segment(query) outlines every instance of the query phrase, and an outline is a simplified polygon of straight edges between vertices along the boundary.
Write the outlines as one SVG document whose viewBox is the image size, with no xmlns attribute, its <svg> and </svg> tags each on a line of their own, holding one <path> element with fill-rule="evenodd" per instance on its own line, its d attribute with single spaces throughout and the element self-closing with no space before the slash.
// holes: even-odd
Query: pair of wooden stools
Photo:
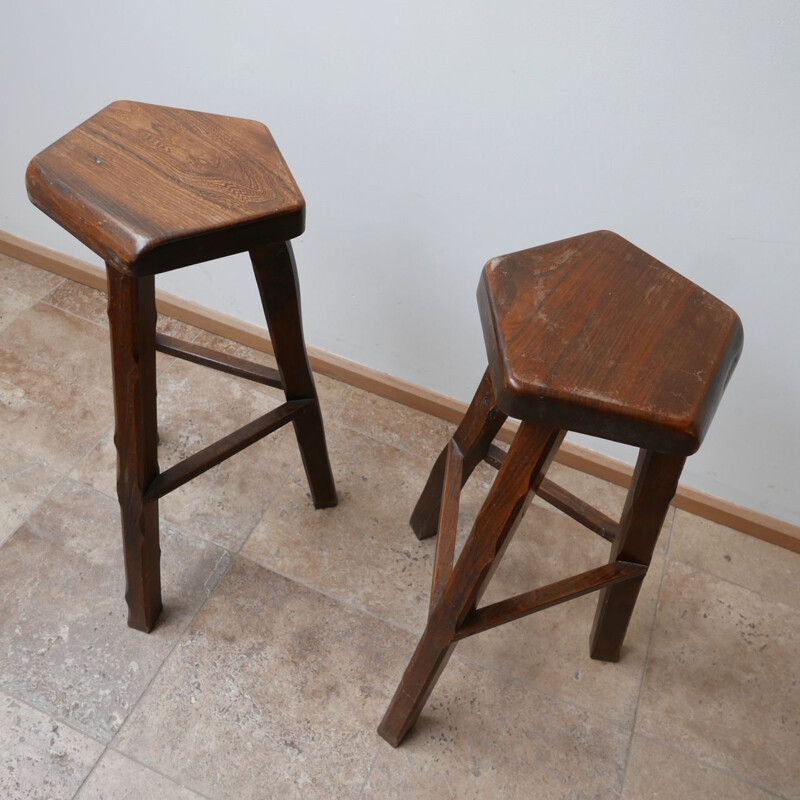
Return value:
<svg viewBox="0 0 800 800">
<path fill-rule="evenodd" d="M 438 534 L 428 623 L 378 731 L 397 746 L 415 722 L 458 640 L 595 590 L 601 590 L 591 640 L 591 657 L 616 662 L 644 575 L 687 456 L 698 449 L 742 349 L 742 326 L 736 314 L 723 303 L 615 234 L 596 232 L 491 260 L 484 269 L 478 295 L 489 366 L 463 421 L 435 464 L 410 521 L 419 539 Z M 258 122 L 131 102 L 116 102 L 101 111 L 36 156 L 28 167 L 27 186 L 31 201 L 105 260 L 107 267 L 118 461 L 118 494 L 121 507 L 129 626 L 149 632 L 161 611 L 158 499 L 288 422 L 294 426 L 315 507 L 337 505 L 318 400 L 303 339 L 296 270 L 289 241 L 304 230 L 304 201 L 268 130 Z M 155 274 L 244 251 L 250 254 L 279 370 L 275 371 L 156 333 Z M 286 403 L 163 472 L 157 461 L 156 399 L 156 350 L 285 390 Z M 609 564 L 479 609 L 481 596 L 534 493 L 612 542 Z M 616 523 L 544 477 L 568 430 L 635 445 L 641 451 L 621 519 Z M 461 552 L 454 563 L 459 496 L 463 485 L 481 460 L 500 470 Z M 507 454 L 492 443 L 508 416 L 522 421 Z"/>
</svg>

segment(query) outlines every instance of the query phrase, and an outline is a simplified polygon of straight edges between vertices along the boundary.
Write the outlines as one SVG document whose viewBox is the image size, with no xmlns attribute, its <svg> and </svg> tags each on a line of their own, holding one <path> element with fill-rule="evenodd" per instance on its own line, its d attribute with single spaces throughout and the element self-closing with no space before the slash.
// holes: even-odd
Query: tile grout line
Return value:
<svg viewBox="0 0 800 800">
<path fill-rule="evenodd" d="M 237 551 L 216 541 L 186 530 L 179 525 L 170 520 L 163 517 L 162 515 L 159 522 L 167 525 L 172 528 L 182 536 L 196 542 L 200 542 L 218 548 L 227 552 L 231 555 L 235 555 Z M 79 484 L 86 489 L 118 504 L 118 499 L 115 494 L 110 494 L 99 488 L 87 483 L 83 480 L 66 475 L 65 478 Z"/>
<path fill-rule="evenodd" d="M 183 535 L 218 547 L 223 551 L 210 574 L 212 576 L 216 573 L 220 561 L 227 555 L 229 563 L 212 588 L 177 637 L 175 642 L 165 656 L 137 699 L 132 705 L 119 727 L 112 737 L 107 747 L 119 753 L 127 758 L 132 758 L 129 754 L 113 745 L 125 724 L 142 701 L 178 647 L 183 641 L 185 636 L 234 563 L 251 534 L 288 482 L 300 469 L 286 475 L 281 485 L 270 500 L 266 504 L 260 517 L 246 537 L 241 542 L 236 550 L 231 549 L 212 541 L 185 531 L 167 520 L 166 521 Z M 143 766 L 154 771 L 173 782 L 178 783 L 171 777 L 162 773 L 143 762 L 136 761 Z M 104 491 L 88 487 L 104 496 L 109 497 Z"/>
<path fill-rule="evenodd" d="M 184 635 L 189 628 L 229 569 L 234 557 L 230 550 L 216 543 L 201 539 L 178 529 L 182 535 L 212 544 L 223 551 L 210 573 L 209 578 L 217 573 L 220 562 L 227 556 L 230 560 L 228 566 L 219 577 L 213 588 L 209 591 L 195 613 L 180 632 L 173 646 L 167 653 L 151 679 L 142 690 L 141 694 L 131 706 L 119 727 L 108 742 L 104 742 L 92 734 L 78 727 L 59 714 L 45 709 L 27 699 L 22 698 L 7 688 L 0 686 L 0 691 L 15 700 L 35 710 L 58 723 L 103 746 L 103 751 L 97 759 L 73 796 L 74 800 L 85 784 L 94 772 L 100 761 L 110 748 L 127 758 L 132 758 L 127 754 L 110 746 L 128 718 L 139 703 L 175 649 L 182 640 Z M 67 481 L 78 483 L 87 489 L 109 499 L 107 494 L 66 474 L 54 470 L 59 477 L 50 490 L 42 499 L 29 513 L 16 529 L 14 533 L 22 527 L 30 516 L 55 492 L 57 488 Z M 175 783 L 179 783 L 172 778 L 138 761 L 137 762 Z M 105 432 L 103 437 L 90 448 L 89 453 L 104 438 Z M 15 534 L 12 534 L 7 541 Z"/>
<path fill-rule="evenodd" d="M 675 508 L 670 528 L 670 534 L 665 555 L 664 566 L 661 579 L 645 662 L 631 735 L 631 742 L 625 769 L 625 775 L 623 781 L 623 790 L 627 776 L 630 753 L 638 719 L 645 678 L 649 664 L 650 652 L 661 600 L 666 573 L 670 562 L 684 564 L 700 572 L 714 576 L 718 579 L 754 593 L 766 600 L 783 605 L 795 611 L 794 607 L 783 604 L 760 593 L 732 581 L 728 581 L 720 576 L 670 556 L 673 539 L 674 529 L 679 510 Z M 672 752 L 688 758 L 695 763 L 700 764 L 719 773 L 758 789 L 779 800 L 784 800 L 784 797 L 742 775 L 733 772 L 709 761 L 699 759 L 690 752 L 681 750 L 651 736 L 639 733 L 638 735 Z"/>
<path fill-rule="evenodd" d="M 649 664 L 650 649 L 655 628 L 657 616 L 660 609 L 661 596 L 668 566 L 671 561 L 682 564 L 687 563 L 678 559 L 674 559 L 670 557 L 674 531 L 674 527 L 677 516 L 678 509 L 675 510 L 670 528 L 670 535 L 665 556 L 664 567 L 660 584 L 651 634 L 646 657 L 645 668 L 642 678 L 631 737 L 631 747 L 638 717 L 642 691 L 647 668 Z M 782 796 L 775 794 L 770 790 L 746 778 L 712 763 L 699 759 L 689 752 L 678 749 L 650 736 L 637 734 L 673 752 L 687 757 L 696 763 L 703 765 L 715 771 L 752 786 L 782 800 Z M 734 583 L 744 590 L 748 588 Z M 626 778 L 628 764 L 626 762 Z M 701 572 L 707 571 L 697 568 Z M 720 576 L 714 576 L 722 580 Z"/>
<path fill-rule="evenodd" d="M 48 491 L 32 506 L 24 513 L 19 522 L 9 534 L 3 538 L 0 538 L 0 548 L 9 541 L 48 498 L 65 477 L 62 473 L 35 459 L 31 459 L 19 453 L 15 450 L 2 445 L 2 448 L 22 459 L 28 462 L 28 466 L 23 469 L 5 476 L 0 481 L 0 487 L 10 479 L 15 477 L 24 475 L 37 467 L 48 470 L 54 474 L 56 478 Z"/>
<path fill-rule="evenodd" d="M 284 476 L 283 480 L 272 496 L 263 507 L 262 512 L 258 519 L 236 549 L 231 551 L 234 557 L 240 556 L 242 550 L 250 538 L 252 534 L 269 511 L 274 502 L 282 493 L 291 479 L 301 471 L 302 467 L 298 467 L 293 471 L 287 470 L 287 474 Z"/>
<path fill-rule="evenodd" d="M 58 477 L 51 487 L 37 504 L 36 504 L 26 513 L 12 533 L 0 544 L 0 549 L 10 542 L 11 540 L 28 521 L 33 514 L 42 506 L 65 480 L 70 480 L 69 476 L 57 470 L 50 468 Z"/>
<path fill-rule="evenodd" d="M 380 750 L 381 742 L 376 746 L 376 750 L 370 766 L 358 795 L 358 800 L 362 799 L 366 788 L 371 778 L 378 759 L 380 755 Z"/>
<path fill-rule="evenodd" d="M 147 770 L 151 771 L 172 783 L 191 792 L 204 800 L 213 800 L 208 795 L 195 789 L 183 782 L 178 781 L 174 778 L 166 774 L 159 769 L 151 766 L 145 763 L 139 759 L 114 748 L 110 743 L 107 750 L 117 754 L 124 758 L 129 760 Z"/>
<path fill-rule="evenodd" d="M 140 761 L 140 760 L 112 747 L 110 743 L 106 744 L 103 751 L 77 789 L 71 800 L 78 800 L 80 793 L 91 777 L 97 770 L 97 768 L 102 760 L 109 751 L 115 753 L 121 757 L 132 762 L 145 769 L 158 775 L 173 784 L 193 793 L 204 800 L 212 800 L 207 795 L 189 787 L 184 783 L 179 782 L 159 770 L 148 765 Z"/>
<path fill-rule="evenodd" d="M 226 568 L 182 630 L 171 648 L 166 654 L 151 678 L 129 710 L 119 727 L 107 745 L 106 750 L 110 749 L 150 770 L 154 771 L 178 785 L 184 785 L 173 778 L 147 763 L 134 758 L 123 750 L 116 747 L 114 743 L 128 720 L 142 701 L 172 656 L 184 639 L 187 633 L 235 562 L 236 557 L 246 558 L 238 553 L 249 538 L 249 534 L 235 551 L 210 541 L 186 532 L 176 526 L 173 526 L 183 535 L 215 545 L 223 551 L 211 572 L 214 575 L 221 560 L 227 555 L 229 562 Z M 264 513 L 268 510 L 274 500 L 282 490 L 283 485 L 267 504 Z M 284 481 L 285 485 L 291 476 L 287 476 Z M 186 786 L 189 790 L 195 792 L 193 788 Z"/>
<path fill-rule="evenodd" d="M 236 555 L 247 560 L 259 567 L 331 600 L 347 609 L 364 614 L 376 620 L 419 639 L 421 632 L 384 617 L 377 612 L 357 604 L 356 600 L 348 600 L 334 595 L 295 576 L 290 575 L 272 566 L 266 566 L 242 553 L 240 548 Z M 566 698 L 549 693 L 532 682 L 501 669 L 481 662 L 457 651 L 453 656 L 466 663 L 471 664 L 518 683 L 531 689 L 540 695 L 558 703 L 563 703 L 580 712 L 585 713 L 620 730 L 624 730 L 626 726 L 598 712 Z M 414 453 L 372 436 L 368 433 L 344 424 L 341 420 L 334 419 L 333 423 L 348 431 L 354 432 L 383 446 L 390 447 L 412 457 L 421 457 L 418 453 Z M 274 501 L 283 490 L 288 483 L 288 479 L 275 496 Z M 670 540 L 674 517 L 670 526 Z M 347 392 L 340 402 L 343 405 Z"/>
<path fill-rule="evenodd" d="M 26 698 L 21 697 L 13 691 L 7 688 L 0 686 L 0 692 L 45 716 L 50 719 L 106 748 L 107 744 L 93 735 L 79 728 L 73 723 L 56 714 L 41 707 L 36 703 Z"/>
<path fill-rule="evenodd" d="M 710 762 L 697 758 L 689 752 L 682 750 L 664 742 L 650 735 L 641 733 L 637 736 L 673 753 L 684 757 L 715 772 L 726 776 L 736 781 L 755 788 L 776 800 L 790 800 L 783 795 L 778 794 L 763 785 L 757 783 L 746 777 Z"/>
<path fill-rule="evenodd" d="M 107 333 L 110 331 L 107 323 L 98 322 L 98 321 L 82 315 L 70 309 L 65 308 L 48 301 L 49 294 L 38 300 L 36 306 L 40 303 L 46 305 L 50 308 L 58 311 L 72 317 L 83 321 Z"/>
<path fill-rule="evenodd" d="M 63 285 L 68 282 L 74 282 L 67 278 L 62 278 L 55 286 L 48 290 L 43 294 L 32 301 L 26 310 L 31 310 L 37 303 L 45 301 L 43 300 Z M 36 267 L 37 270 L 51 274 L 55 274 L 38 267 Z M 26 262 L 19 262 L 32 266 Z"/>
<path fill-rule="evenodd" d="M 676 515 L 674 508 L 669 528 L 669 534 L 656 599 L 644 661 L 630 734 L 620 790 L 620 796 L 624 792 L 636 728 L 644 685 L 649 664 L 650 653 L 655 629 L 659 613 L 662 594 L 672 542 L 672 538 Z"/>
<path fill-rule="evenodd" d="M 100 762 L 108 751 L 109 747 L 109 744 L 105 744 L 103 751 L 94 763 L 89 771 L 72 796 L 72 800 L 76 800 L 76 799 L 86 783 L 87 783 L 93 774 L 95 773 Z"/>
<path fill-rule="evenodd" d="M 207 594 L 194 613 L 180 632 L 173 645 L 166 654 L 151 678 L 144 687 L 138 698 L 131 706 L 120 725 L 109 741 L 108 747 L 128 758 L 127 753 L 120 749 L 114 747 L 114 743 L 127 721 L 141 702 L 175 651 L 184 639 L 186 634 L 220 583 L 224 578 L 233 561 L 228 567 L 211 590 Z M 215 572 L 218 561 L 211 574 Z M 142 762 L 142 766 L 149 766 Z"/>
<path fill-rule="evenodd" d="M 0 448 L 7 450 L 17 456 L 26 460 L 31 461 L 40 466 L 50 470 L 60 476 L 66 475 L 62 471 L 52 466 L 37 456 L 21 452 L 6 442 L 2 442 Z"/>
<path fill-rule="evenodd" d="M 585 713 L 624 732 L 626 726 L 597 711 L 583 706 L 573 700 L 550 693 L 528 680 L 495 666 L 484 663 L 457 650 L 453 654 L 453 658 L 527 687 L 538 694 L 555 702 L 564 704 L 581 713 Z M 329 593 L 296 577 L 291 576 L 273 567 L 268 567 L 256 561 L 245 554 L 237 554 L 236 557 L 244 559 L 258 567 L 330 600 L 351 611 L 360 613 L 417 639 L 421 636 L 421 630 L 416 630 L 384 617 L 372 610 L 359 605 L 353 600 L 348 600 Z"/>
<path fill-rule="evenodd" d="M 353 424 L 346 423 L 343 419 L 339 419 L 338 424 L 345 430 L 356 433 L 381 445 L 391 447 L 408 456 L 424 460 L 431 465 L 438 455 L 429 456 L 422 453 L 419 449 L 415 450 L 396 442 L 384 440 L 375 436 Z M 443 442 L 442 449 L 446 446 L 449 438 Z M 456 426 L 450 423 L 445 424 L 451 425 L 454 431 Z"/>
<path fill-rule="evenodd" d="M 84 778 L 81 782 L 72 796 L 72 800 L 74 800 L 90 777 L 95 771 L 99 763 L 109 748 L 109 743 L 105 743 L 97 739 L 93 736 L 77 728 L 64 720 L 59 716 L 55 716 L 27 700 L 23 700 L 12 693 L 1 690 L 6 694 L 18 702 L 29 707 L 62 725 L 95 742 L 103 747 L 103 750 L 94 762 Z"/>
<path fill-rule="evenodd" d="M 101 491 L 79 479 L 71 477 L 72 473 L 76 471 L 89 457 L 94 450 L 103 443 L 110 432 L 113 432 L 115 423 L 113 422 L 106 427 L 100 437 L 88 448 L 86 452 L 73 463 L 65 475 L 69 479 L 82 484 L 101 493 L 107 497 L 111 496 Z"/>
<path fill-rule="evenodd" d="M 800 612 L 800 606 L 785 602 L 772 595 L 769 595 L 751 587 L 733 580 L 718 573 L 677 557 L 671 559 L 672 563 L 679 564 L 687 567 L 696 572 L 708 575 L 722 582 L 751 593 L 768 603 L 778 605 L 796 613 Z"/>
<path fill-rule="evenodd" d="M 51 301 L 47 299 L 66 283 L 74 284 L 85 289 L 92 289 L 70 279 L 66 278 L 54 288 L 33 302 L 30 308 L 41 303 L 75 318 L 80 319 L 110 334 L 110 328 L 107 318 L 105 314 L 102 321 L 89 317 Z M 189 341 L 193 341 L 203 333 L 203 329 L 197 328 L 197 326 L 191 325 L 166 314 L 158 313 L 157 320 L 163 319 L 167 319 L 179 324 L 184 324 L 192 328 L 195 328 L 197 332 L 192 335 Z M 107 294 L 102 293 L 104 298 L 104 307 L 107 307 Z"/>
</svg>

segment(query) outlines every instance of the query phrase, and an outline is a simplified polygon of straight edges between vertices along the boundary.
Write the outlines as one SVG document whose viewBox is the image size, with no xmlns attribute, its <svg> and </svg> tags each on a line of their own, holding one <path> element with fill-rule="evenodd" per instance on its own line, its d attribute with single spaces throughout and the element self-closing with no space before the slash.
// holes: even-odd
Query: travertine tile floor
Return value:
<svg viewBox="0 0 800 800">
<path fill-rule="evenodd" d="M 594 597 L 583 598 L 461 643 L 412 736 L 395 751 L 374 732 L 424 622 L 434 542 L 417 543 L 406 522 L 433 458 L 449 437 L 450 425 L 321 376 L 318 380 L 341 501 L 337 509 L 313 511 L 290 428 L 284 429 L 162 501 L 164 617 L 151 636 L 126 629 L 118 513 L 114 492 L 110 374 L 104 295 L 0 255 L 0 798 L 460 798 L 800 798 L 800 557 L 678 511 L 668 517 L 619 665 L 600 664 L 587 656 Z M 160 355 L 161 465 L 182 457 L 281 401 L 274 391 Z M 490 589 L 489 601 L 597 565 L 607 557 L 608 545 L 537 500 L 519 531 Z M 559 480 L 609 513 L 619 512 L 622 490 L 556 465 Z M 462 528 L 475 512 L 492 476 L 480 469 L 462 498 Z M 187 338 L 246 354 L 246 349 L 175 321 L 161 320 L 162 327 Z"/>
</svg>

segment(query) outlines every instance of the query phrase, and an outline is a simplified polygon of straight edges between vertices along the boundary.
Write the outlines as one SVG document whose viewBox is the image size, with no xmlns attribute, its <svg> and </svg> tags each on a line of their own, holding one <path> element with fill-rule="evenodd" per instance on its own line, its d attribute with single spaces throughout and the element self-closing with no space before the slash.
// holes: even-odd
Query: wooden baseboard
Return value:
<svg viewBox="0 0 800 800">
<path fill-rule="evenodd" d="M 457 423 L 466 411 L 467 404 L 317 348 L 308 347 L 310 359 L 315 371 L 413 408 Z M 795 552 L 800 552 L 800 527 L 762 513 L 681 485 L 673 502 L 676 507 Z M 162 291 L 157 291 L 157 304 L 159 312 L 264 352 L 273 353 L 266 329 Z M 7 233 L 0 230 L 0 252 L 97 289 L 106 291 L 106 278 L 104 270 L 80 260 Z M 629 486 L 633 470 L 630 466 L 581 446 L 565 442 L 556 457 L 560 463 L 624 487 Z M 509 443 L 516 429 L 516 423 L 509 423 L 501 430 L 500 438 Z"/>
</svg>

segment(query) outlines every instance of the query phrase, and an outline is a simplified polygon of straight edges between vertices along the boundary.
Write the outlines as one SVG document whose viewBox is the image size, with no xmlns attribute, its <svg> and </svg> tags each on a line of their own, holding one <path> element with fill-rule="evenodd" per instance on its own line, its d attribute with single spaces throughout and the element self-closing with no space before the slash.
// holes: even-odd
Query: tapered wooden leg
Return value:
<svg viewBox="0 0 800 800">
<path fill-rule="evenodd" d="M 321 411 L 304 341 L 296 267 L 290 242 L 272 244 L 253 250 L 250 254 L 276 358 L 287 400 L 314 399 L 315 406 L 293 422 L 313 501 L 316 508 L 323 508 L 337 505 L 337 497 L 326 444 Z"/>
<path fill-rule="evenodd" d="M 413 727 L 454 648 L 458 631 L 469 613 L 474 610 L 525 511 L 541 481 L 564 436 L 565 432 L 523 423 L 515 439 L 442 592 L 432 606 L 426 628 L 378 730 L 379 734 L 394 746 L 398 746 L 408 732 Z"/>
<path fill-rule="evenodd" d="M 452 438 L 463 455 L 462 487 L 483 458 L 507 417 L 497 407 L 488 368 L 465 415 Z M 410 519 L 410 524 L 416 535 L 421 540 L 436 534 L 447 455 L 447 445 L 435 463 Z"/>
<path fill-rule="evenodd" d="M 641 450 L 619 525 L 619 531 L 613 545 L 610 562 L 621 561 L 648 566 L 671 501 L 677 488 L 685 457 L 676 456 Z M 623 642 L 645 574 L 643 576 L 601 590 L 590 640 L 590 654 L 593 659 L 615 662 L 619 660 Z"/>
<path fill-rule="evenodd" d="M 114 439 L 117 451 L 117 489 L 121 510 L 129 627 L 148 632 L 152 630 L 161 611 L 158 501 L 144 499 L 146 489 L 159 472 L 157 457 L 155 333 L 156 317 L 154 280 L 152 276 L 140 278 L 129 277 L 108 266 L 108 313 L 110 325 L 116 425 Z"/>
</svg>

